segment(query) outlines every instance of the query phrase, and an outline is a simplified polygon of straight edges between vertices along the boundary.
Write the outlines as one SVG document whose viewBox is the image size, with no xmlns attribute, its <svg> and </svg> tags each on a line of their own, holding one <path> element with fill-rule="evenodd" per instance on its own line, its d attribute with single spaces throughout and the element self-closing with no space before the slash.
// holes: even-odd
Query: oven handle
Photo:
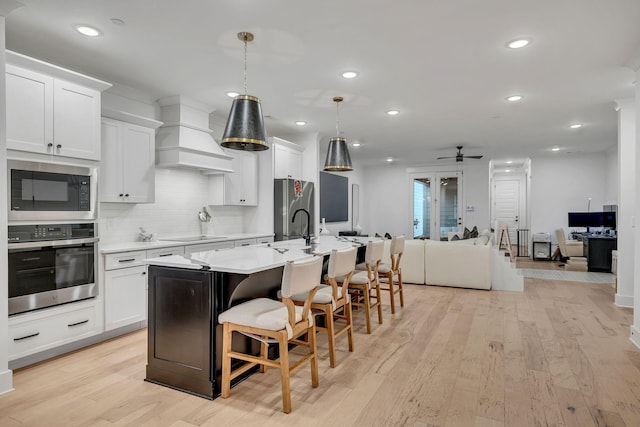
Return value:
<svg viewBox="0 0 640 427">
<path fill-rule="evenodd" d="M 96 238 L 72 239 L 65 240 L 45 241 L 24 242 L 18 243 L 8 243 L 8 250 L 15 249 L 33 248 L 54 247 L 76 245 L 92 243 L 95 243 L 99 241 L 99 238 L 95 237 Z"/>
</svg>

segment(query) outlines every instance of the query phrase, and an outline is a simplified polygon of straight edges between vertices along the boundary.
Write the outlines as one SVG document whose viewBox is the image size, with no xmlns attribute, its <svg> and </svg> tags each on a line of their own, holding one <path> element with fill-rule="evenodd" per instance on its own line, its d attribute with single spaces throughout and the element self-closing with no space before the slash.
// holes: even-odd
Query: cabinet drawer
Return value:
<svg viewBox="0 0 640 427">
<path fill-rule="evenodd" d="M 147 256 L 147 251 L 131 251 L 133 252 L 128 252 L 109 254 L 105 255 L 105 261 L 104 266 L 105 270 L 110 270 L 140 265 L 144 265 L 143 261 Z"/>
<path fill-rule="evenodd" d="M 94 305 L 79 309 L 47 316 L 10 325 L 9 330 L 9 358 L 11 359 L 23 356 L 76 340 L 94 333 L 96 326 Z"/>
<path fill-rule="evenodd" d="M 173 255 L 183 255 L 185 252 L 185 248 L 182 246 L 176 246 L 178 247 L 173 247 L 157 249 L 147 251 L 147 258 L 152 258 L 168 256 Z"/>
<path fill-rule="evenodd" d="M 212 250 L 234 248 L 234 241 L 226 241 L 228 242 L 207 243 L 185 246 L 185 253 L 189 254 L 190 253 Z"/>
<path fill-rule="evenodd" d="M 245 246 L 254 245 L 257 243 L 256 239 L 243 239 L 241 240 L 236 240 L 234 243 L 234 247 L 238 247 Z"/>
<path fill-rule="evenodd" d="M 257 244 L 263 244 L 275 242 L 273 236 L 270 237 L 263 237 L 256 239 Z"/>
</svg>

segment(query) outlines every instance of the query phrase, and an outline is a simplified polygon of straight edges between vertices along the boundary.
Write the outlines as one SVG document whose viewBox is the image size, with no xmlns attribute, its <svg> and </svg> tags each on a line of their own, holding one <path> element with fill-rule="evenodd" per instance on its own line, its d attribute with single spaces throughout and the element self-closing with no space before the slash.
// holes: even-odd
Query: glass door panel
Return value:
<svg viewBox="0 0 640 427">
<path fill-rule="evenodd" d="M 418 178 L 413 180 L 413 188 L 414 202 L 413 211 L 414 215 L 413 226 L 413 239 L 422 239 L 430 239 L 431 217 L 431 178 Z"/>
<path fill-rule="evenodd" d="M 439 213 L 440 232 L 439 234 L 440 240 L 448 240 L 448 233 L 458 231 L 458 226 L 461 225 L 461 217 L 459 213 L 458 177 L 454 176 L 449 177 L 443 176 L 438 178 L 440 182 Z"/>
</svg>

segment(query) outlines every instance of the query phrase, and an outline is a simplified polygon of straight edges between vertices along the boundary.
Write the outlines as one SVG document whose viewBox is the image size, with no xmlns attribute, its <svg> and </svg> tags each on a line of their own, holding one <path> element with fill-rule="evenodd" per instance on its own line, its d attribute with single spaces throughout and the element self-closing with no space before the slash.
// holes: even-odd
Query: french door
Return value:
<svg viewBox="0 0 640 427">
<path fill-rule="evenodd" d="M 435 173 L 411 173 L 412 183 L 412 190 L 413 239 L 423 238 L 435 240 L 447 240 L 449 232 L 457 232 L 462 225 L 462 172 L 439 172 Z"/>
</svg>

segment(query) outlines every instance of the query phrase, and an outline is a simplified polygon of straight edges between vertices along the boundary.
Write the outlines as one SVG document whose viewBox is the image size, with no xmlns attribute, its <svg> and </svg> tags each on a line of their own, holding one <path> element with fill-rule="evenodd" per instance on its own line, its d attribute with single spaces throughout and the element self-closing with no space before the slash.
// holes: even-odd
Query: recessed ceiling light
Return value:
<svg viewBox="0 0 640 427">
<path fill-rule="evenodd" d="M 393 162 L 393 158 L 391 157 L 389 157 L 385 160 L 388 162 Z"/>
<path fill-rule="evenodd" d="M 115 25 L 121 26 L 125 24 L 125 23 L 122 19 L 116 18 L 111 18 L 110 21 Z"/>
<path fill-rule="evenodd" d="M 506 173 L 510 173 L 512 171 L 510 169 L 506 169 L 505 171 Z"/>
<path fill-rule="evenodd" d="M 552 151 L 556 152 L 560 150 L 561 149 L 557 147 L 553 147 L 555 148 L 552 148 Z"/>
<path fill-rule="evenodd" d="M 231 98 L 234 98 L 239 95 L 239 93 L 234 91 L 228 91 L 230 92 L 226 92 L 226 95 Z"/>
<path fill-rule="evenodd" d="M 577 129 L 582 127 L 582 124 L 578 123 L 575 123 L 568 126 L 572 129 Z"/>
<path fill-rule="evenodd" d="M 510 102 L 515 102 L 519 101 L 523 99 L 523 96 L 521 95 L 513 95 L 506 98 L 506 100 Z"/>
<path fill-rule="evenodd" d="M 361 145 L 360 143 L 356 142 L 355 142 L 351 145 L 354 147 L 360 147 Z"/>
<path fill-rule="evenodd" d="M 351 79 L 357 77 L 358 75 L 358 73 L 354 71 L 346 71 L 342 73 L 342 77 L 347 79 Z"/>
<path fill-rule="evenodd" d="M 81 24 L 75 26 L 75 30 L 81 34 L 90 37 L 94 37 L 102 35 L 101 31 L 93 27 L 87 25 Z"/>
<path fill-rule="evenodd" d="M 397 110 L 388 110 L 386 113 L 389 115 L 398 115 L 399 113 L 399 111 Z"/>
<path fill-rule="evenodd" d="M 510 161 L 510 160 L 505 163 L 510 164 L 514 163 L 512 162 L 514 161 Z"/>
<path fill-rule="evenodd" d="M 299 126 L 303 126 L 307 124 L 307 122 L 305 121 L 296 121 L 295 124 Z"/>
<path fill-rule="evenodd" d="M 511 49 L 517 49 L 522 48 L 526 46 L 531 43 L 531 39 L 526 39 L 522 38 L 524 39 L 519 39 L 513 40 L 507 43 L 506 46 Z"/>
</svg>

